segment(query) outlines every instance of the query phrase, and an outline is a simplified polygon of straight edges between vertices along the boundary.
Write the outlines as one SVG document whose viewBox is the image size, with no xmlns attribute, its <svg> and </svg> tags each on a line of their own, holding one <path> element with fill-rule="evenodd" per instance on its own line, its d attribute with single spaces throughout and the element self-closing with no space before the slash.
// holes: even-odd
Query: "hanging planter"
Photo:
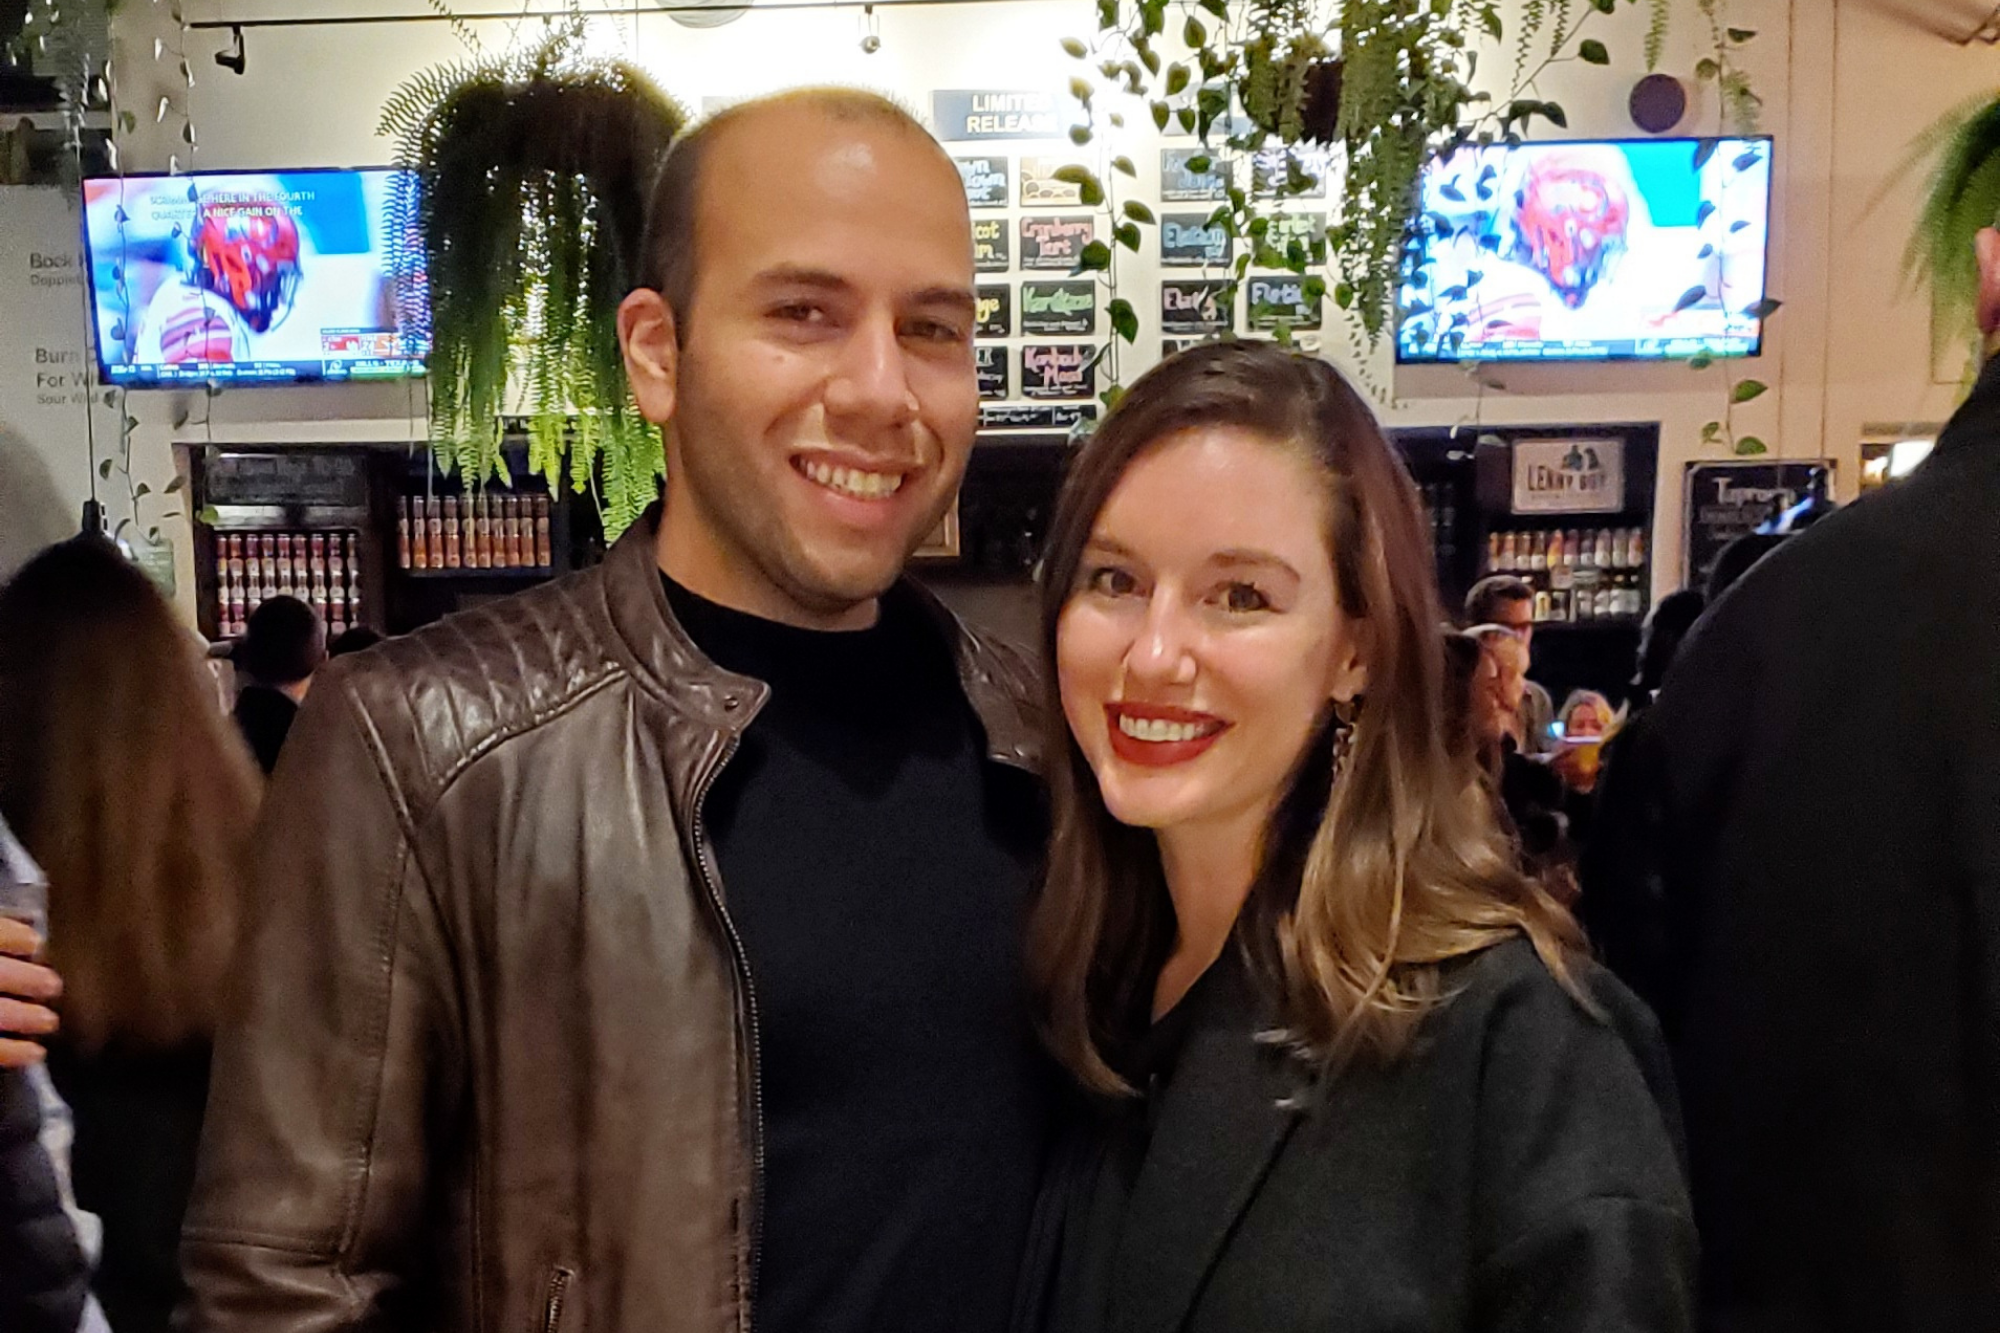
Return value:
<svg viewBox="0 0 2000 1333">
<path fill-rule="evenodd" d="M 631 401 L 617 335 L 616 308 L 638 280 L 647 196 L 658 163 L 686 118 L 684 110 L 629 64 L 582 59 L 577 25 L 565 23 L 526 55 L 456 63 L 427 70 L 401 87 L 384 107 L 380 131 L 397 139 L 396 163 L 413 171 L 395 201 L 396 262 L 405 290 L 428 288 L 430 439 L 439 462 L 476 483 L 505 475 L 500 453 L 503 416 L 527 417 L 530 466 L 557 487 L 565 477 L 576 492 L 594 488 L 608 535 L 624 530 L 651 501 L 664 467 L 659 435 Z M 426 311 L 404 312 L 418 327 Z"/>
<path fill-rule="evenodd" d="M 1933 347 L 1940 352 L 1957 345 L 1968 348 L 1970 368 L 1980 365 L 1981 339 L 1976 317 L 1980 280 L 1974 240 L 1980 229 L 2000 225 L 2000 97 L 1987 95 L 1954 110 L 1918 139 L 1910 166 L 1930 165 L 1924 204 L 1904 257 L 1905 272 L 1913 284 L 1928 287 L 1931 305 Z"/>
</svg>

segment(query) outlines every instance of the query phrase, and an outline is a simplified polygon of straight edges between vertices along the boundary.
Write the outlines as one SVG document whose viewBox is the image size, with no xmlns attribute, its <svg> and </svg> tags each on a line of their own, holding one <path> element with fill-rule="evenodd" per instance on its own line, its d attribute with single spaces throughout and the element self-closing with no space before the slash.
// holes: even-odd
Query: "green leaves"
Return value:
<svg viewBox="0 0 2000 1333">
<path fill-rule="evenodd" d="M 1578 57 L 1586 63 L 1599 66 L 1608 66 L 1611 62 L 1609 52 L 1603 43 L 1595 39 L 1588 39 L 1581 43 L 1578 50 Z"/>
<path fill-rule="evenodd" d="M 1105 241 L 1093 240 L 1086 245 L 1080 253 L 1074 273 L 1101 272 L 1109 270 L 1111 263 L 1111 249 Z"/>
<path fill-rule="evenodd" d="M 1739 456 L 1756 456 L 1768 453 L 1768 447 L 1762 439 L 1754 436 L 1742 436 L 1735 441 L 1734 453 Z"/>
<path fill-rule="evenodd" d="M 1093 132 L 1087 125 L 1077 125 L 1071 127 L 1068 134 L 1072 143 L 1080 147 L 1089 144 L 1094 136 Z"/>
<path fill-rule="evenodd" d="M 1123 155 L 1112 158 L 1111 165 L 1112 169 L 1130 178 L 1136 178 L 1137 173 L 1135 165 L 1129 157 Z M 1062 179 L 1059 171 L 1057 179 Z"/>
<path fill-rule="evenodd" d="M 1088 57 L 1089 50 L 1085 43 L 1075 37 L 1066 37 L 1061 40 L 1062 49 L 1073 58 L 1080 60 Z"/>
<path fill-rule="evenodd" d="M 1691 308 L 1707 297 L 1707 286 L 1698 284 L 1685 291 L 1673 307 L 1673 313 L 1680 313 Z"/>
<path fill-rule="evenodd" d="M 1115 334 L 1129 344 L 1136 342 L 1139 326 L 1138 316 L 1131 302 L 1123 298 L 1114 298 L 1108 304 L 1107 310 L 1111 324 Z"/>
<path fill-rule="evenodd" d="M 204 525 L 212 527 L 219 522 L 219 512 L 214 505 L 205 505 L 195 512 L 195 520 Z"/>
<path fill-rule="evenodd" d="M 1133 222 L 1149 225 L 1156 225 L 1156 218 L 1152 210 L 1145 204 L 1136 200 L 1127 200 L 1122 207 L 1123 214 Z"/>
<path fill-rule="evenodd" d="M 1763 382 L 1755 380 L 1742 380 L 1734 386 L 1731 393 L 1732 404 L 1743 404 L 1753 401 L 1768 392 L 1768 385 Z"/>
<path fill-rule="evenodd" d="M 1191 80 L 1191 73 L 1186 65 L 1176 62 L 1167 67 L 1165 90 L 1169 97 L 1177 96 L 1185 90 Z"/>
<path fill-rule="evenodd" d="M 1182 35 L 1184 44 L 1191 50 L 1199 48 L 1206 44 L 1208 35 L 1205 26 L 1191 14 L 1185 21 Z"/>
</svg>

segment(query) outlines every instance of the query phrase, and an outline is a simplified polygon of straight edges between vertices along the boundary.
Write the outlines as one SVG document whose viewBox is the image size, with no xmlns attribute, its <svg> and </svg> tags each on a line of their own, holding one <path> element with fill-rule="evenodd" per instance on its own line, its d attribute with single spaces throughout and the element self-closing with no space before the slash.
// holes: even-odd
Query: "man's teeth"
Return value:
<svg viewBox="0 0 2000 1333">
<path fill-rule="evenodd" d="M 902 474 L 877 473 L 827 465 L 823 462 L 809 461 L 802 464 L 802 470 L 812 481 L 844 494 L 865 499 L 879 499 L 895 494 L 903 483 Z"/>
<path fill-rule="evenodd" d="M 1136 718 L 1128 714 L 1118 716 L 1118 726 L 1123 733 L 1137 740 L 1158 743 L 1172 743 L 1192 741 L 1208 734 L 1208 729 L 1198 724 Z"/>
</svg>

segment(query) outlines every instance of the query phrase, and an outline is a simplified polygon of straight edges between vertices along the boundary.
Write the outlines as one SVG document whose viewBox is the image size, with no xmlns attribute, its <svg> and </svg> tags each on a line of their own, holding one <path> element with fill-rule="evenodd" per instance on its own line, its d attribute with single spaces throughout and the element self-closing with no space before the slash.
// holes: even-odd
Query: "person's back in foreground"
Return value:
<svg viewBox="0 0 2000 1333">
<path fill-rule="evenodd" d="M 1713 607 L 1686 644 L 1629 760 L 1654 773 L 1657 875 L 1623 873 L 1586 882 L 1585 895 L 1623 894 L 1600 910 L 1605 957 L 1655 1004 L 1673 1047 L 1684 1096 L 1703 1253 L 1706 1326 L 1729 1333 L 1949 1333 L 2000 1328 L 2000 364 L 1989 363 L 1975 392 L 1916 475 L 1789 538 Z M 2000 234 L 1981 237 L 1985 327 L 2000 325 Z"/>
<path fill-rule="evenodd" d="M 1030 715 L 1017 666 L 897 580 L 902 564 L 947 508 L 976 428 L 970 221 L 949 157 L 903 113 L 865 94 L 822 93 L 735 108 L 677 145 L 657 187 L 643 280 L 620 314 L 627 364 L 641 409 L 668 428 L 666 505 L 626 533 L 601 567 L 335 663 L 303 712 L 273 793 L 248 972 L 248 1017 L 220 1043 L 213 1114 L 186 1249 L 196 1330 L 338 1329 L 711 1331 L 782 1330 L 996 1330 L 1007 1320 L 1046 1130 L 1045 1088 L 1020 977 L 1018 923 L 1040 839 Z"/>
</svg>

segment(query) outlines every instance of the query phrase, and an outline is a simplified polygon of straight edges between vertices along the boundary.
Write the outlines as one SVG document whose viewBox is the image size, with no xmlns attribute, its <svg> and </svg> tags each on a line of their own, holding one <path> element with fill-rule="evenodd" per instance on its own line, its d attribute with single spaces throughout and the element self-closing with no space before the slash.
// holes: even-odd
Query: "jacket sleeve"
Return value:
<svg viewBox="0 0 2000 1333">
<path fill-rule="evenodd" d="M 85 1312 L 90 1270 L 71 1218 L 65 1208 L 57 1170 L 42 1142 L 38 1097 L 25 1072 L 0 1070 L 0 1329 L 22 1333 L 75 1333 Z"/>
<path fill-rule="evenodd" d="M 1591 968 L 1587 980 L 1606 1013 L 1604 1021 L 1589 1015 L 1547 977 L 1511 986 L 1493 1011 L 1481 1098 L 1476 1196 L 1479 1246 L 1475 1259 L 1473 1328 L 1485 1333 L 1687 1333 L 1696 1328 L 1697 1243 L 1679 1149 L 1679 1119 L 1664 1051 L 1651 1018 L 1614 980 Z"/>
<path fill-rule="evenodd" d="M 427 1188 L 432 1165 L 428 1128 L 448 1113 L 455 1078 L 449 976 L 441 926 L 412 846 L 411 810 L 387 761 L 379 721 L 360 706 L 337 671 L 315 689 L 295 726 L 259 819 L 250 915 L 238 962 L 239 993 L 218 1040 L 196 1184 L 183 1234 L 182 1259 L 190 1294 L 176 1327 L 194 1333 L 322 1333 L 423 1327 L 418 1266 L 434 1250 L 427 1240 Z M 393 717 L 400 699 L 380 710 Z"/>
</svg>

